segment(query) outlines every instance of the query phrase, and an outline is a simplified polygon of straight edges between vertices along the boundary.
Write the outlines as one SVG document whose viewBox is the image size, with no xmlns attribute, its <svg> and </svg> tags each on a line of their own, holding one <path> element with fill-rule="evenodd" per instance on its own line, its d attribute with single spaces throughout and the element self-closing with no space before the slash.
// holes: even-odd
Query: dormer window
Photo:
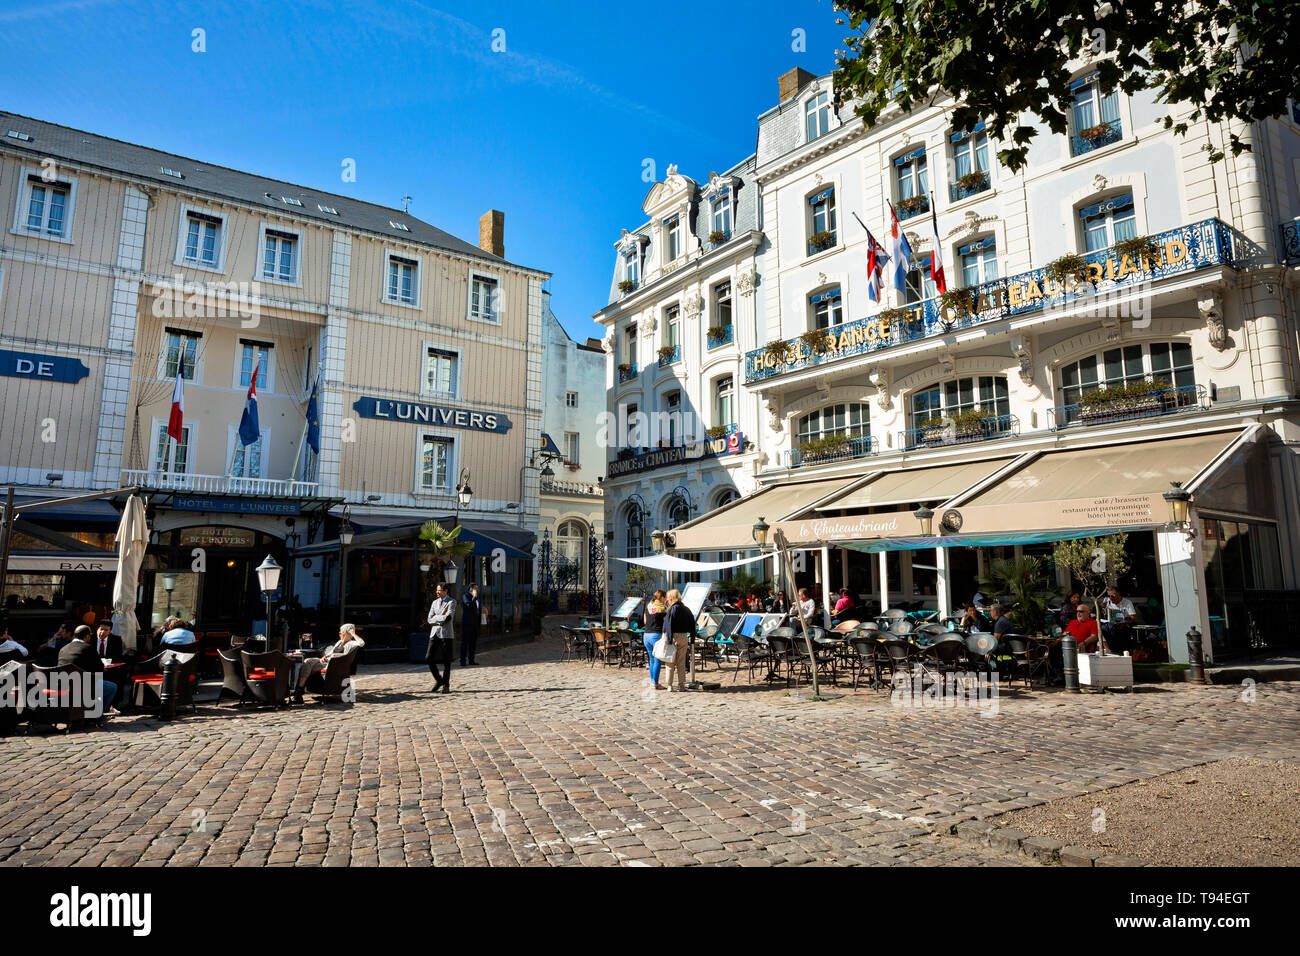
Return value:
<svg viewBox="0 0 1300 956">
<path fill-rule="evenodd" d="M 810 142 L 829 132 L 830 116 L 830 108 L 828 92 L 821 92 L 809 100 L 805 107 L 806 141 Z"/>
<path fill-rule="evenodd" d="M 665 262 L 675 261 L 682 253 L 681 225 L 680 216 L 673 216 L 663 222 L 665 237 Z"/>
<path fill-rule="evenodd" d="M 623 258 L 624 272 L 624 281 L 630 282 L 634 288 L 639 283 L 639 253 L 635 248 L 625 253 Z"/>
<path fill-rule="evenodd" d="M 712 210 L 712 233 L 722 233 L 724 240 L 730 238 L 732 226 L 732 208 L 730 192 L 725 190 L 714 197 L 711 204 Z"/>
</svg>

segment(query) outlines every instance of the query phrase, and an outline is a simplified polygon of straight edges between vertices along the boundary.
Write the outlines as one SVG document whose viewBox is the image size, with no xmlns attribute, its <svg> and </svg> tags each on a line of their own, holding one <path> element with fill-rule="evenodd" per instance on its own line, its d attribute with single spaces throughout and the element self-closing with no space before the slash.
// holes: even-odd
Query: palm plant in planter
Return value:
<svg viewBox="0 0 1300 956">
<path fill-rule="evenodd" d="M 619 282 L 617 287 L 621 293 L 629 293 L 635 290 L 636 286 L 635 281 L 626 279 Z"/>
<path fill-rule="evenodd" d="M 1164 380 L 1148 381 L 1144 379 L 1092 391 L 1081 397 L 1080 419 L 1085 422 L 1111 420 L 1117 417 L 1139 417 L 1160 413 L 1163 408 L 1163 392 L 1171 386 Z"/>
<path fill-rule="evenodd" d="M 835 244 L 835 235 L 828 231 L 823 230 L 813 234 L 809 237 L 808 242 L 809 247 L 815 251 L 821 251 L 831 247 Z"/>
<path fill-rule="evenodd" d="M 1045 276 L 1059 285 L 1064 286 L 1067 280 L 1073 278 L 1078 284 L 1089 280 L 1089 266 L 1081 255 L 1070 253 L 1048 263 L 1044 270 Z"/>
<path fill-rule="evenodd" d="M 428 520 L 422 525 L 418 536 L 428 557 L 429 570 L 426 574 L 424 583 L 426 592 L 432 592 L 437 583 L 444 582 L 443 569 L 452 559 L 462 557 L 470 553 L 473 547 L 472 542 L 463 542 L 458 539 L 461 531 L 460 525 L 450 529 L 442 527 L 436 520 Z"/>
<path fill-rule="evenodd" d="M 834 435 L 806 441 L 799 445 L 799 454 L 802 462 L 809 463 L 831 459 L 849 452 L 852 446 L 852 441 L 848 436 L 840 435 Z"/>
</svg>

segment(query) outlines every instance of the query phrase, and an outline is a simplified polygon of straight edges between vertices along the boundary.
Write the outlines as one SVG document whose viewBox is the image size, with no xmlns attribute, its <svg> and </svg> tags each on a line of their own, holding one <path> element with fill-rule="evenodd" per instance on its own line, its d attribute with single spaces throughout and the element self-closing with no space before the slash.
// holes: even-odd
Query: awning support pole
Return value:
<svg viewBox="0 0 1300 956">
<path fill-rule="evenodd" d="M 830 586 L 829 581 L 830 565 L 830 554 L 828 545 L 821 548 L 821 563 L 822 599 L 823 617 L 827 619 L 833 606 L 830 599 Z M 824 627 L 829 623 L 826 619 L 819 623 Z"/>
<path fill-rule="evenodd" d="M 937 569 L 936 582 L 936 588 L 938 603 L 938 610 L 940 619 L 953 616 L 949 579 L 948 558 L 948 550 L 943 547 L 936 547 L 936 565 Z"/>
<path fill-rule="evenodd" d="M 887 551 L 880 551 L 878 555 L 879 565 L 880 599 L 882 613 L 889 609 L 889 590 L 887 556 Z"/>
</svg>

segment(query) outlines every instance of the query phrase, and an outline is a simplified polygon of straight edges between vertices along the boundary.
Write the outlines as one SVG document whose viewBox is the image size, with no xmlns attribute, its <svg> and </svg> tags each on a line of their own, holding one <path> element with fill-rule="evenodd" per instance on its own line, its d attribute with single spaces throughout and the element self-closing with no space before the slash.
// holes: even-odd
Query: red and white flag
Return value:
<svg viewBox="0 0 1300 956">
<path fill-rule="evenodd" d="M 932 281 L 938 293 L 943 295 L 947 290 L 943 262 L 942 250 L 937 221 L 937 217 L 932 204 L 931 209 L 932 231 L 932 245 L 930 269 Z"/>
<path fill-rule="evenodd" d="M 183 423 L 183 374 L 178 362 L 178 367 L 167 431 L 168 436 L 177 441 L 181 442 Z"/>
</svg>

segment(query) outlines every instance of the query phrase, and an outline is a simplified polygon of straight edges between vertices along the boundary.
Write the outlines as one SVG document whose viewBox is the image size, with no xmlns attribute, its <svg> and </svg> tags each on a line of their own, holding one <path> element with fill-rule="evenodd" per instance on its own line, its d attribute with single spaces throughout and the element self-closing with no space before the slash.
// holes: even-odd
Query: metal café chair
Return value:
<svg viewBox="0 0 1300 956">
<path fill-rule="evenodd" d="M 883 686 L 882 674 L 887 662 L 875 630 L 858 629 L 860 630 L 848 638 L 848 646 L 853 658 L 850 664 L 853 677 L 853 688 L 856 692 L 860 680 L 864 674 L 870 674 L 870 687 L 875 690 Z"/>
<path fill-rule="evenodd" d="M 793 646 L 795 638 L 795 630 L 787 626 L 771 629 L 765 636 L 769 649 L 769 657 L 772 675 L 779 675 L 782 668 L 786 670 L 785 683 L 789 684 L 792 678 L 795 661 Z"/>
</svg>

